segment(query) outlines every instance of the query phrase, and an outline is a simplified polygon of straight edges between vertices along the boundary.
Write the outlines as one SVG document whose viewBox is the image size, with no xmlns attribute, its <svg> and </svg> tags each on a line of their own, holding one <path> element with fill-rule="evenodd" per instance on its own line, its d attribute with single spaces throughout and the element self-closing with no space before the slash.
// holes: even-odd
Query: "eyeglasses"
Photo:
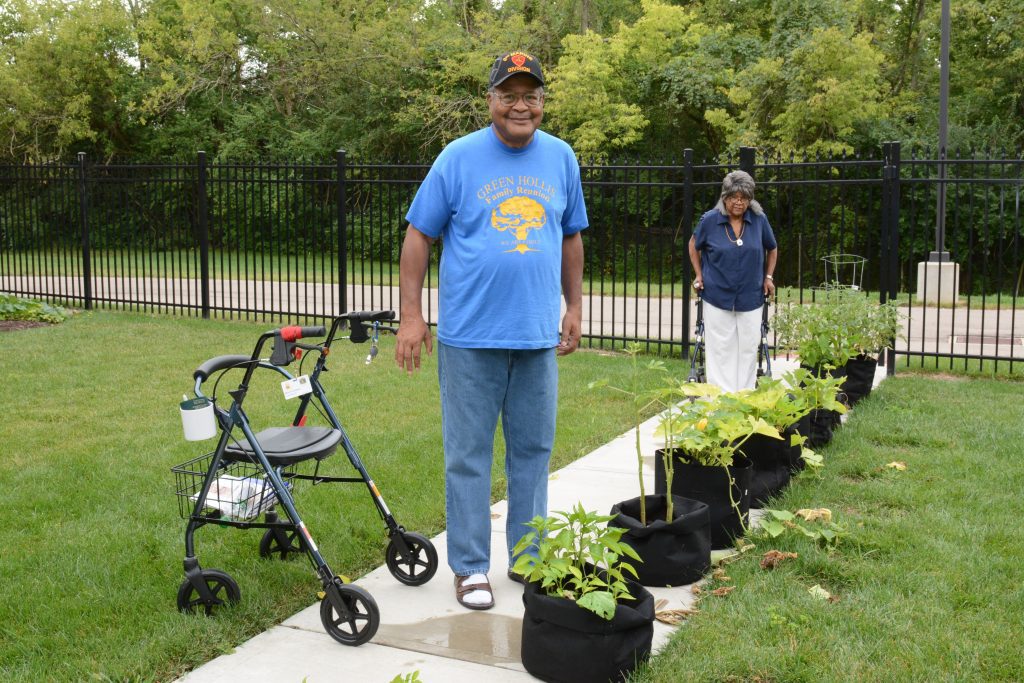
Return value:
<svg viewBox="0 0 1024 683">
<path fill-rule="evenodd" d="M 508 92 L 504 92 L 492 91 L 491 93 L 501 105 L 508 107 L 514 106 L 520 99 L 529 107 L 538 107 L 543 101 L 543 92 L 533 91 L 520 94 Z"/>
<path fill-rule="evenodd" d="M 737 204 L 736 203 L 746 204 L 750 202 L 750 198 L 743 196 L 730 196 L 725 199 L 726 202 Z"/>
</svg>

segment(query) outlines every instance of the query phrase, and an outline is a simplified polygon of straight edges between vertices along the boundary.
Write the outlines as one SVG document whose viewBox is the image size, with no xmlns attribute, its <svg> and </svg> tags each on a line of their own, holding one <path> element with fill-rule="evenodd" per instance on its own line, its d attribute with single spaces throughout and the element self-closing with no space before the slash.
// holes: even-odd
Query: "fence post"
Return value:
<svg viewBox="0 0 1024 683">
<path fill-rule="evenodd" d="M 209 236 L 207 194 L 207 168 L 205 151 L 199 150 L 197 154 L 197 214 L 200 242 L 201 296 L 201 305 L 202 317 L 207 320 L 210 316 L 210 283 L 209 260 Z"/>
<path fill-rule="evenodd" d="M 882 146 L 883 163 L 881 173 L 880 235 L 879 301 L 882 305 L 887 301 L 889 288 L 889 236 L 891 228 L 890 222 L 891 218 L 890 212 L 891 194 L 890 163 L 892 148 L 892 142 L 884 142 Z"/>
<path fill-rule="evenodd" d="M 346 165 L 346 151 L 340 148 L 336 153 L 337 181 L 337 222 L 338 244 L 338 296 L 339 310 L 337 314 L 342 315 L 348 312 L 347 301 L 347 233 L 346 210 L 346 185 L 345 181 Z"/>
<path fill-rule="evenodd" d="M 883 169 L 883 211 L 882 221 L 883 261 L 881 270 L 879 299 L 881 303 L 898 300 L 899 274 L 899 217 L 900 195 L 900 142 L 888 142 L 883 147 L 885 162 Z M 895 375 L 895 338 L 886 356 L 886 371 L 888 376 Z"/>
<path fill-rule="evenodd" d="M 740 153 L 739 165 L 741 170 L 754 177 L 754 171 L 756 148 L 752 147 L 741 147 L 739 151 Z"/>
<path fill-rule="evenodd" d="M 694 213 L 694 189 L 693 150 L 687 147 L 683 152 L 683 204 L 682 223 L 684 227 L 683 233 L 686 238 L 685 255 L 683 256 L 685 265 L 683 272 L 691 274 L 684 283 L 683 304 L 683 356 L 688 358 L 690 353 L 690 336 L 689 332 L 691 321 L 690 309 L 691 297 L 691 283 L 694 275 L 690 272 L 691 267 L 689 260 L 689 240 L 692 236 Z"/>
<path fill-rule="evenodd" d="M 91 258 L 89 226 L 88 219 L 88 197 L 86 177 L 86 155 L 83 151 L 77 154 L 78 161 L 77 168 L 77 185 L 79 204 L 79 223 L 81 234 L 82 258 L 83 268 L 82 272 L 83 284 L 84 307 L 88 310 L 92 308 Z"/>
</svg>

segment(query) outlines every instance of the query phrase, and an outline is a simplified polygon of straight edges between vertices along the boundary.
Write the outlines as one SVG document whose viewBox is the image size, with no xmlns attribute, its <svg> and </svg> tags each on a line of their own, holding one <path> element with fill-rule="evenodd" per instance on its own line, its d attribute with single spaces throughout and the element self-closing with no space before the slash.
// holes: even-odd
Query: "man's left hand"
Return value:
<svg viewBox="0 0 1024 683">
<path fill-rule="evenodd" d="M 573 353 L 578 347 L 581 336 L 581 312 L 567 311 L 563 317 L 561 325 L 562 329 L 560 341 L 555 349 L 558 356 L 564 356 Z"/>
</svg>

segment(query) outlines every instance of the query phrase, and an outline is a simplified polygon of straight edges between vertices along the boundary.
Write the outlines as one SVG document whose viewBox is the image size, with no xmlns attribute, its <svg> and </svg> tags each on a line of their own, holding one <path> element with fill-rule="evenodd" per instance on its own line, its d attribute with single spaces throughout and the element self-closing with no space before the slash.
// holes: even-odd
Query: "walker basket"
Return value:
<svg viewBox="0 0 1024 683">
<path fill-rule="evenodd" d="M 258 465 L 245 461 L 222 462 L 215 473 L 203 506 L 199 513 L 199 518 L 211 521 L 226 520 L 249 521 L 264 512 L 276 503 L 277 497 L 264 469 Z M 171 468 L 175 478 L 175 493 L 178 501 L 180 517 L 190 520 L 195 510 L 195 505 L 211 467 L 214 453 L 210 452 Z M 289 473 L 283 471 L 282 476 L 286 481 L 286 486 L 291 487 L 291 483 L 287 481 Z"/>
</svg>

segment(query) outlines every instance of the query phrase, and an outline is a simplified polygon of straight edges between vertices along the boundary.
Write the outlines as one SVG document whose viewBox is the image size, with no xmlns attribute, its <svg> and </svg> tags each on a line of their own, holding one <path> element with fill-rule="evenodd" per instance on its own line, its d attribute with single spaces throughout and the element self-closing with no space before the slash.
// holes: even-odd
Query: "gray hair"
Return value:
<svg viewBox="0 0 1024 683">
<path fill-rule="evenodd" d="M 727 215 L 724 205 L 725 198 L 735 194 L 740 194 L 750 199 L 749 207 L 756 215 L 764 215 L 763 208 L 754 198 L 755 181 L 746 171 L 737 170 L 727 174 L 723 180 L 720 197 L 714 208 L 722 214 Z"/>
</svg>

